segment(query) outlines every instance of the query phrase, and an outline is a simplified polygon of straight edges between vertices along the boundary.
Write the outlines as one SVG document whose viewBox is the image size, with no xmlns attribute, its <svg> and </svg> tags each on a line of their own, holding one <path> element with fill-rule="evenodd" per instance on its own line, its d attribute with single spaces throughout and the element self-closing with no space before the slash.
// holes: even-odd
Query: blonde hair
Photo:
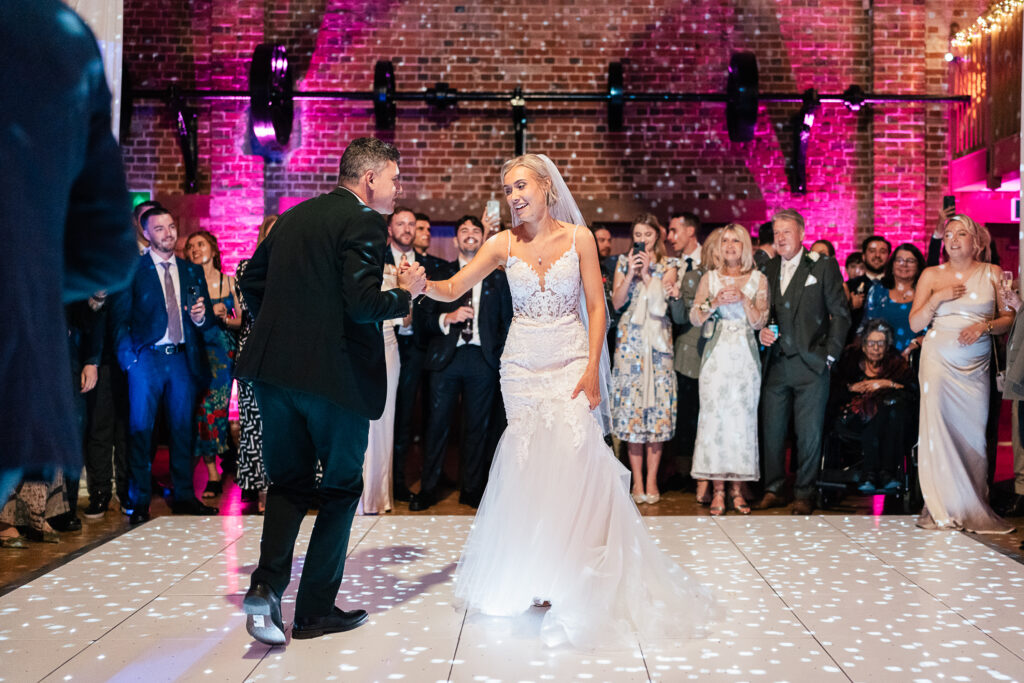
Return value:
<svg viewBox="0 0 1024 683">
<path fill-rule="evenodd" d="M 542 186 L 546 185 L 545 192 L 546 206 L 553 206 L 558 200 L 558 195 L 554 190 L 552 181 L 545 162 L 536 154 L 525 154 L 506 161 L 501 168 L 500 179 L 503 185 L 505 176 L 516 167 L 524 167 L 532 173 Z"/>
<path fill-rule="evenodd" d="M 720 239 L 724 228 L 716 228 L 710 232 L 701 247 L 701 263 L 707 270 L 712 270 L 717 268 L 716 258 Z"/>
<path fill-rule="evenodd" d="M 991 242 L 991 236 L 988 230 L 965 214 L 957 214 L 948 220 L 946 224 L 945 230 L 949 230 L 949 225 L 955 222 L 959 222 L 964 225 L 971 236 L 974 247 L 974 258 L 981 261 L 990 262 Z"/>
<path fill-rule="evenodd" d="M 740 241 L 742 245 L 742 250 L 740 262 L 741 268 L 741 273 L 747 273 L 754 269 L 752 242 L 748 230 L 743 226 L 737 223 L 731 223 L 716 231 L 715 248 L 711 255 L 711 260 L 715 269 L 721 269 L 724 265 L 724 259 L 719 248 L 722 236 L 727 232 L 735 235 Z"/>
<path fill-rule="evenodd" d="M 662 238 L 662 227 L 656 216 L 650 213 L 642 213 L 635 217 L 631 224 L 631 234 L 636 225 L 641 224 L 651 227 L 656 232 L 656 241 L 652 250 L 655 256 L 655 262 L 661 262 L 666 258 L 667 254 Z"/>
</svg>

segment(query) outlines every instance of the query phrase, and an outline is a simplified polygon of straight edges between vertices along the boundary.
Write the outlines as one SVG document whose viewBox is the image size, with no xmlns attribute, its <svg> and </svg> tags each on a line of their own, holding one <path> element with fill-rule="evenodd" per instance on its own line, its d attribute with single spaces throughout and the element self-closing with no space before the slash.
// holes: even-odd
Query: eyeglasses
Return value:
<svg viewBox="0 0 1024 683">
<path fill-rule="evenodd" d="M 883 349 L 887 346 L 887 342 L 884 340 L 867 340 L 862 344 L 868 348 L 883 348 Z"/>
<path fill-rule="evenodd" d="M 894 264 L 899 265 L 916 265 L 916 259 L 912 258 L 894 258 Z"/>
</svg>

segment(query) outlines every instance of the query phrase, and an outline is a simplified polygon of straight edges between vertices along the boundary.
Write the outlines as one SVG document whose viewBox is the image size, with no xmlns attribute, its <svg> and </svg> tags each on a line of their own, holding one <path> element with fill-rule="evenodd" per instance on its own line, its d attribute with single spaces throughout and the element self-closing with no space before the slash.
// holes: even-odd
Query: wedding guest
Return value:
<svg viewBox="0 0 1024 683">
<path fill-rule="evenodd" d="M 756 507 L 762 509 L 785 506 L 786 498 L 784 493 L 786 453 L 785 444 L 791 418 L 794 423 L 796 434 L 795 464 L 797 469 L 792 514 L 806 515 L 813 513 L 815 485 L 820 460 L 823 422 L 827 401 L 831 367 L 841 354 L 850 320 L 837 261 L 803 249 L 805 226 L 803 215 L 788 209 L 777 212 L 773 220 L 776 255 L 766 266 L 772 314 L 778 323 L 778 336 L 766 325 L 760 332 L 760 342 L 768 348 L 764 361 L 764 392 L 761 403 L 765 461 L 765 493 Z"/>
<path fill-rule="evenodd" d="M 629 254 L 619 257 L 613 289 L 613 303 L 617 309 L 625 309 L 619 323 L 612 379 L 612 418 L 614 435 L 627 443 L 630 465 L 633 477 L 632 496 L 636 503 L 657 503 L 660 499 L 657 476 L 664 442 L 671 439 L 675 430 L 677 390 L 672 353 L 671 332 L 666 289 L 674 289 L 677 276 L 676 264 L 668 258 L 662 241 L 660 224 L 652 214 L 642 214 L 633 221 L 632 236 L 634 244 Z M 646 482 L 643 475 L 645 456 L 647 467 Z"/>
<path fill-rule="evenodd" d="M 827 256 L 832 258 L 836 258 L 836 251 L 832 242 L 826 239 L 820 239 L 812 243 L 811 250 L 817 252 L 823 256 Z"/>
<path fill-rule="evenodd" d="M 876 234 L 865 238 L 861 245 L 861 251 L 864 263 L 864 274 L 848 281 L 846 287 L 850 294 L 851 325 L 848 343 L 852 341 L 852 336 L 859 327 L 864 319 L 864 307 L 867 295 L 872 285 L 883 277 L 892 251 L 891 243 L 885 238 Z"/>
<path fill-rule="evenodd" d="M 196 418 L 197 429 L 194 451 L 196 456 L 203 459 L 208 471 L 208 479 L 202 498 L 215 498 L 224 491 L 216 460 L 220 457 L 223 464 L 228 458 L 228 453 L 231 448 L 228 413 L 233 377 L 234 360 L 237 350 L 237 333 L 241 325 L 241 319 L 237 314 L 235 304 L 235 279 L 222 273 L 221 254 L 216 237 L 206 230 L 201 230 L 189 236 L 185 244 L 184 253 L 192 263 L 201 267 L 210 296 L 211 309 L 216 319 L 216 327 L 207 331 L 204 336 L 206 354 L 212 378 L 200 397 Z"/>
<path fill-rule="evenodd" d="M 990 239 L 987 230 L 965 214 L 954 215 L 945 226 L 944 245 L 949 260 L 942 265 L 926 268 L 919 279 L 909 321 L 914 332 L 929 329 L 922 344 L 920 363 L 921 400 L 919 430 L 919 476 L 925 505 L 917 524 L 925 529 L 962 529 L 978 533 L 1009 533 L 1014 527 L 996 515 L 988 505 L 987 459 L 985 430 L 990 398 L 989 364 L 993 349 L 991 337 L 1008 332 L 1016 316 L 1006 301 L 999 267 L 986 263 Z"/>
<path fill-rule="evenodd" d="M 882 319 L 890 324 L 893 337 L 892 345 L 907 358 L 911 353 L 920 348 L 923 333 L 915 333 L 910 329 L 909 316 L 918 280 L 925 267 L 925 259 L 916 246 L 906 243 L 898 246 L 886 266 L 883 277 L 874 283 L 869 291 L 864 314 L 866 320 Z"/>
<path fill-rule="evenodd" d="M 1009 335 L 1006 354 L 1006 363 L 1003 399 L 1015 401 L 1016 414 L 1018 419 L 1017 431 L 1019 440 L 1024 438 L 1024 408 L 1021 403 L 1024 399 L 1024 322 L 1019 321 L 1022 301 L 1017 289 L 1012 286 L 1012 280 L 1008 281 L 1002 280 L 1004 302 L 1016 312 L 1014 323 Z M 1024 517 L 1024 454 L 1024 449 L 1014 448 L 1014 476 L 1013 493 L 998 510 L 1003 517 Z"/>
<path fill-rule="evenodd" d="M 136 239 L 139 254 L 145 253 L 149 248 L 150 244 L 148 239 L 146 239 L 140 220 L 141 216 L 150 209 L 154 208 L 163 207 L 157 200 L 144 200 L 135 205 L 132 211 L 132 224 L 135 229 Z"/>
<path fill-rule="evenodd" d="M 392 511 L 392 476 L 395 406 L 400 370 L 400 360 L 394 326 L 401 322 L 401 318 L 382 321 L 386 375 L 386 395 L 384 409 L 380 417 L 369 422 L 368 438 L 363 463 L 363 489 L 356 513 L 360 515 L 373 515 Z M 384 266 L 381 290 L 385 292 L 398 287 L 398 268 L 389 264 Z"/>
<path fill-rule="evenodd" d="M 862 253 L 859 251 L 853 251 L 848 254 L 845 262 L 845 266 L 847 278 L 847 282 L 857 278 L 865 274 L 865 267 Z M 857 305 L 864 305 L 862 301 Z"/>
<path fill-rule="evenodd" d="M 610 357 L 614 356 L 616 331 L 619 318 L 619 313 L 614 307 L 612 300 L 612 294 L 617 257 L 612 255 L 612 238 L 610 230 L 606 227 L 601 226 L 592 228 L 592 232 L 597 243 L 600 267 L 608 312 L 608 332 L 606 336 Z"/>
<path fill-rule="evenodd" d="M 82 466 L 82 443 L 68 426 L 74 419 L 72 384 L 62 359 L 67 358 L 67 331 L 62 313 L 65 303 L 84 300 L 98 290 L 122 288 L 130 279 L 132 265 L 138 257 L 131 232 L 130 207 L 118 144 L 111 132 L 111 100 L 97 43 L 87 25 L 64 3 L 47 0 L 8 0 L 0 3 L 0 62 L 3 66 L 4 103 L 0 110 L 0 154 L 4 176 L 0 188 L 0 238 L 5 248 L 0 251 L 0 318 L 4 327 L 0 339 L 0 445 L 0 501 L 4 500 L 29 470 L 63 468 L 69 471 Z"/>
<path fill-rule="evenodd" d="M 459 502 L 477 508 L 485 487 L 493 453 L 486 449 L 494 400 L 499 391 L 498 366 L 512 316 L 512 300 L 505 272 L 495 269 L 458 301 L 441 303 L 428 298 L 416 312 L 429 338 L 425 365 L 429 372 L 430 417 L 425 440 L 423 473 L 420 492 L 413 497 L 409 510 L 416 511 L 426 510 L 437 502 L 440 494 L 443 461 L 446 452 L 452 415 L 460 398 L 464 436 L 461 452 L 461 490 Z M 484 242 L 484 224 L 475 216 L 463 216 L 457 223 L 455 241 L 459 254 L 458 259 L 437 275 L 439 279 L 451 278 L 470 263 Z"/>
<path fill-rule="evenodd" d="M 680 473 L 691 471 L 694 445 L 697 434 L 697 424 L 700 407 L 698 380 L 700 369 L 700 325 L 691 324 L 689 312 L 693 305 L 700 280 L 705 269 L 703 259 L 707 254 L 703 251 L 697 236 L 700 228 L 700 218 L 692 213 L 680 213 L 671 217 L 668 229 L 668 238 L 678 256 L 677 261 L 677 285 L 669 294 L 669 310 L 673 325 L 673 362 L 676 373 L 678 404 L 675 441 L 677 445 L 677 456 Z"/>
<path fill-rule="evenodd" d="M 134 525 L 148 521 L 150 514 L 153 425 L 161 403 L 165 404 L 170 430 L 170 463 L 175 499 L 171 509 L 177 514 L 209 515 L 218 513 L 217 508 L 207 506 L 194 497 L 192 474 L 192 450 L 196 402 L 199 392 L 210 378 L 202 334 L 214 325 L 214 317 L 207 307 L 208 296 L 205 278 L 200 267 L 176 257 L 177 225 L 167 209 L 156 207 L 143 214 L 140 221 L 151 246 L 148 253 L 141 255 L 131 284 L 114 297 L 111 310 L 119 361 L 128 376 L 131 486 L 129 522 Z"/>
<path fill-rule="evenodd" d="M 396 501 L 411 502 L 411 495 L 407 483 L 407 458 L 415 437 L 415 410 L 420 392 L 426 392 L 424 360 L 426 353 L 426 338 L 423 330 L 418 328 L 414 320 L 413 309 L 418 303 L 412 302 L 408 313 L 395 328 L 400 358 L 400 369 L 394 419 L 393 495 Z M 401 267 L 402 263 L 414 264 L 419 263 L 423 266 L 429 279 L 435 279 L 435 274 L 445 266 L 446 262 L 429 254 L 419 255 L 413 247 L 416 233 L 416 216 L 410 208 L 398 206 L 388 218 L 389 245 L 385 252 L 385 263 Z M 424 399 L 422 419 L 424 426 L 429 418 Z"/>
<path fill-rule="evenodd" d="M 257 514 L 262 514 L 265 510 L 268 485 L 262 461 L 262 424 L 254 392 L 251 385 L 246 382 L 238 382 L 238 404 L 240 428 L 236 481 L 241 491 L 240 498 L 243 503 L 257 503 Z M 238 353 L 241 352 L 251 332 L 253 324 L 253 316 L 246 303 L 241 291 L 237 289 L 239 296 L 238 300 L 241 322 L 239 333 Z M 271 214 L 265 217 L 258 229 L 257 248 L 269 234 L 279 216 Z M 249 258 L 240 262 L 236 269 L 236 281 L 242 278 L 249 263 Z"/>
<path fill-rule="evenodd" d="M 413 247 L 418 255 L 423 256 L 427 255 L 431 242 L 431 222 L 429 216 L 424 213 L 417 212 L 415 214 L 415 236 L 413 242 Z"/>
<path fill-rule="evenodd" d="M 761 382 L 760 362 L 755 334 L 768 321 L 768 280 L 754 265 L 750 235 L 743 226 L 734 223 L 722 228 L 717 249 L 712 257 L 716 267 L 702 276 L 690 312 L 691 323 L 698 329 L 713 319 L 714 330 L 703 349 L 699 379 L 701 410 L 698 422 L 691 476 L 700 481 L 712 481 L 714 489 L 710 507 L 711 516 L 723 515 L 726 509 L 726 482 L 730 482 L 729 505 L 742 514 L 750 514 L 750 508 L 744 497 L 741 482 L 758 480 L 757 414 Z"/>
<path fill-rule="evenodd" d="M 757 267 L 763 272 L 767 262 L 775 256 L 773 227 L 771 221 L 767 221 L 759 226 L 758 235 L 758 246 L 754 253 L 754 260 Z M 704 243 L 707 244 L 707 239 Z"/>
<path fill-rule="evenodd" d="M 62 472 L 58 471 L 56 475 L 48 481 L 41 481 L 31 476 L 22 481 L 13 494 L 0 509 L 0 547 L 6 548 L 23 549 L 28 547 L 25 540 L 49 543 L 60 543 L 60 535 L 50 524 L 48 519 L 57 518 L 69 512 L 65 480 Z M 20 535 L 19 528 L 27 528 L 25 536 Z"/>
<path fill-rule="evenodd" d="M 834 427 L 849 437 L 859 441 L 863 458 L 863 479 L 858 491 L 871 495 L 878 489 L 897 492 L 902 485 L 898 477 L 906 454 L 913 442 L 913 426 L 917 404 L 917 375 L 895 345 L 894 328 L 884 319 L 869 319 L 861 333 L 859 344 L 848 347 L 837 365 L 830 393 Z"/>
</svg>

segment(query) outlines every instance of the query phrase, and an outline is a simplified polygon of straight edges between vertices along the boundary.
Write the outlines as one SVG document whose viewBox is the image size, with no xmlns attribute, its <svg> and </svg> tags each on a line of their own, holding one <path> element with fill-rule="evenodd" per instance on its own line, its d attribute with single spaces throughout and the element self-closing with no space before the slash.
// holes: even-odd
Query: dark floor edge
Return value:
<svg viewBox="0 0 1024 683">
<path fill-rule="evenodd" d="M 0 586 L 0 598 L 11 592 L 60 567 L 96 548 L 138 527 L 127 527 L 112 531 L 106 536 L 98 539 L 50 563 L 30 572 L 7 584 Z"/>
<path fill-rule="evenodd" d="M 1024 543 L 1015 550 L 1004 547 L 996 543 L 992 538 L 992 534 L 980 534 L 963 531 L 962 533 L 967 536 L 1011 559 L 1020 564 L 1024 564 Z"/>
</svg>

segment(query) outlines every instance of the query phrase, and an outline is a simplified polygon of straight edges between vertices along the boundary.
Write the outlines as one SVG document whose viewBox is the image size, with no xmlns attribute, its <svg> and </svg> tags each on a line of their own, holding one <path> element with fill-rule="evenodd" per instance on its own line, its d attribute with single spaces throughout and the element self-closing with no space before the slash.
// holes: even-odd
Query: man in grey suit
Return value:
<svg viewBox="0 0 1024 683">
<path fill-rule="evenodd" d="M 773 216 L 774 244 L 777 254 L 766 265 L 765 272 L 771 292 L 772 314 L 778 325 L 778 337 L 767 325 L 760 333 L 761 343 L 768 348 L 764 364 L 764 385 L 761 403 L 765 461 L 765 494 L 756 509 L 784 506 L 786 502 L 782 489 L 785 481 L 785 440 L 791 415 L 794 419 L 796 435 L 796 478 L 792 514 L 810 514 L 814 509 L 813 498 L 820 457 L 824 414 L 828 397 L 831 366 L 840 355 L 850 323 L 842 277 L 835 259 L 824 258 L 803 248 L 804 219 L 798 212 L 786 209 Z"/>
<path fill-rule="evenodd" d="M 668 228 L 668 240 L 678 255 L 679 263 L 678 289 L 669 300 L 669 311 L 673 322 L 674 344 L 674 365 L 677 375 L 678 397 L 677 407 L 676 452 L 681 474 L 687 473 L 692 462 L 699 409 L 699 395 L 698 380 L 701 362 L 701 328 L 690 324 L 689 315 L 700 279 L 706 269 L 702 261 L 702 250 L 697 236 L 700 226 L 700 219 L 693 213 L 681 213 L 671 217 Z"/>
<path fill-rule="evenodd" d="M 1017 316 L 1011 329 L 1007 343 L 1003 399 L 1017 401 L 1016 412 L 1018 420 L 1018 441 L 1024 441 L 1024 409 L 1020 402 L 1024 400 L 1024 323 L 1021 319 L 1022 300 L 1016 289 L 1008 288 L 1003 293 L 1004 301 L 1016 310 Z M 1004 517 L 1024 517 L 1024 459 L 1021 448 L 1014 444 L 1014 493 L 1004 504 L 997 507 L 997 512 Z"/>
</svg>

